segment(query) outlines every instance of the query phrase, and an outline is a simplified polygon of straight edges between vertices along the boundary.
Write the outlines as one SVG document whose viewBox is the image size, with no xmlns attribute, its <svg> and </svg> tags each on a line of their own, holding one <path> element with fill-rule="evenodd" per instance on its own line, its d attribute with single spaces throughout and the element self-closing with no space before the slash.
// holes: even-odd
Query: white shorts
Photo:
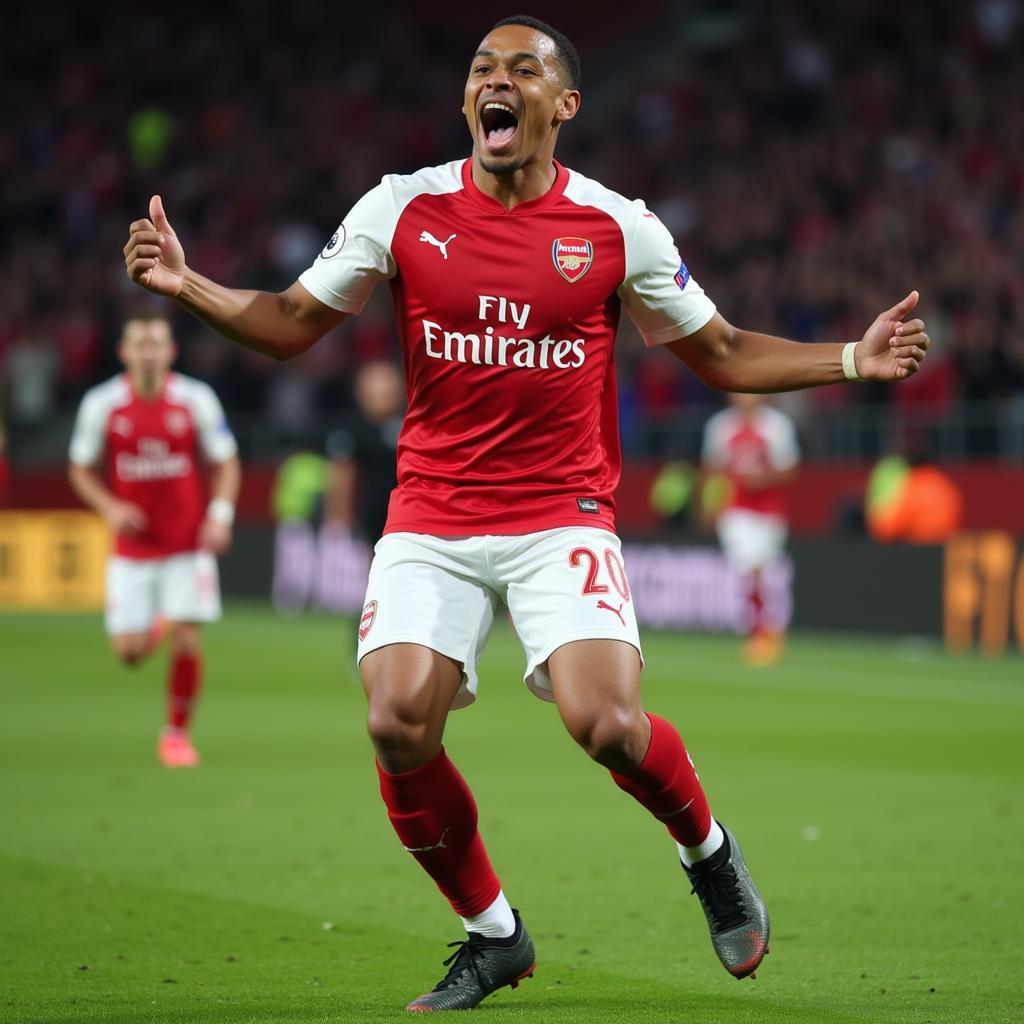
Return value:
<svg viewBox="0 0 1024 1024">
<path fill-rule="evenodd" d="M 552 652 L 568 642 L 585 639 L 614 639 L 628 642 L 640 652 L 639 635 L 617 536 L 601 528 L 567 527 L 516 536 L 483 536 L 451 539 L 404 532 L 384 535 L 375 548 L 359 630 L 357 661 L 373 650 L 395 643 L 420 644 L 463 664 L 463 682 L 451 706 L 463 707 L 475 700 L 478 684 L 476 668 L 501 601 L 508 609 L 526 656 L 525 682 L 537 696 L 554 700 L 546 663 Z"/>
<path fill-rule="evenodd" d="M 764 514 L 741 508 L 735 508 L 724 511 L 717 520 L 717 529 L 722 548 L 728 562 L 739 571 L 748 572 L 766 567 L 783 551 L 787 536 L 787 525 L 785 519 L 780 516 Z"/>
<path fill-rule="evenodd" d="M 147 632 L 159 615 L 173 622 L 208 622 L 220 619 L 221 605 L 216 557 L 205 551 L 180 553 L 165 559 L 141 560 L 115 556 L 108 559 L 106 586 L 106 627 L 109 634 L 116 635 Z"/>
</svg>

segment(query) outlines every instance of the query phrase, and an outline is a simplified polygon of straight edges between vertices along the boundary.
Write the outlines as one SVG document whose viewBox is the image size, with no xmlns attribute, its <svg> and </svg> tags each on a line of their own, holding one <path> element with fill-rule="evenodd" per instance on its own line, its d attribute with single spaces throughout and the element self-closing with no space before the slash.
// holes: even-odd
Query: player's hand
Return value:
<svg viewBox="0 0 1024 1024">
<path fill-rule="evenodd" d="M 889 381 L 902 380 L 915 373 L 924 359 L 930 343 L 923 320 L 917 319 L 904 321 L 917 305 L 920 294 L 915 290 L 893 307 L 879 315 L 866 332 L 855 350 L 856 370 L 861 377 L 868 380 Z"/>
<path fill-rule="evenodd" d="M 114 533 L 131 536 L 140 534 L 147 528 L 147 518 L 144 511 L 139 507 L 129 502 L 114 501 L 104 511 L 104 518 Z"/>
<path fill-rule="evenodd" d="M 165 214 L 160 196 L 154 194 L 149 203 L 149 218 L 134 221 L 130 227 L 129 239 L 123 249 L 129 278 L 154 293 L 174 298 L 182 291 L 186 267 L 183 249 Z"/>
<path fill-rule="evenodd" d="M 215 555 L 220 555 L 225 553 L 231 545 L 232 537 L 232 528 L 225 524 L 206 517 L 201 524 L 198 537 L 199 548 L 210 552 Z"/>
</svg>

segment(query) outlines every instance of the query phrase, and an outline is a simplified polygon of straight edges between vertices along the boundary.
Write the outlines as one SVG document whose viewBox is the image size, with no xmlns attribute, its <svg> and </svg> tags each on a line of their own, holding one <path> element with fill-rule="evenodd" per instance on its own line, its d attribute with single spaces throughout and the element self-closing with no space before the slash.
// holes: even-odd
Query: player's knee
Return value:
<svg viewBox="0 0 1024 1024">
<path fill-rule="evenodd" d="M 169 648 L 173 654 L 195 654 L 199 652 L 200 644 L 200 631 L 197 625 L 190 623 L 174 623 L 170 629 L 168 639 Z"/>
<path fill-rule="evenodd" d="M 634 713 L 625 709 L 607 708 L 589 716 L 585 716 L 570 724 L 570 731 L 576 741 L 592 759 L 607 767 L 618 770 L 637 763 L 639 724 Z"/>
<path fill-rule="evenodd" d="M 135 641 L 115 640 L 111 643 L 113 651 L 118 660 L 123 664 L 130 667 L 136 666 L 143 661 L 146 653 L 143 645 Z"/>
<path fill-rule="evenodd" d="M 375 750 L 387 770 L 393 765 L 402 763 L 398 770 L 406 770 L 406 762 L 426 761 L 431 755 L 428 722 L 408 709 L 388 703 L 371 701 L 367 721 L 367 730 Z"/>
</svg>

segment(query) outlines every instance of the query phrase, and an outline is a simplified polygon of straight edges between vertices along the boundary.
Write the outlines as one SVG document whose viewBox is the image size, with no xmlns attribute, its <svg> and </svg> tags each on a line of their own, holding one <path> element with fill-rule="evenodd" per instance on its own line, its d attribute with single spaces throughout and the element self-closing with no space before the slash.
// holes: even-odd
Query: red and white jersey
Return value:
<svg viewBox="0 0 1024 1024">
<path fill-rule="evenodd" d="M 703 461 L 706 467 L 724 472 L 733 485 L 729 507 L 747 509 L 765 514 L 784 516 L 786 512 L 785 489 L 781 487 L 750 489 L 744 482 L 745 477 L 770 471 L 783 472 L 796 466 L 799 461 L 799 449 L 795 427 L 789 417 L 777 409 L 769 406 L 759 406 L 745 414 L 731 407 L 723 409 L 710 418 L 704 430 Z"/>
<path fill-rule="evenodd" d="M 116 553 L 126 558 L 155 559 L 197 549 L 197 531 L 204 518 L 207 499 L 205 481 L 196 457 L 200 453 L 207 462 L 220 463 L 236 455 L 237 447 L 218 398 L 207 384 L 172 372 L 159 396 L 151 400 L 136 395 L 127 374 L 121 374 L 89 390 L 81 401 L 68 454 L 73 464 L 94 467 L 106 456 L 108 484 L 119 499 L 138 505 L 146 515 L 147 527 L 140 535 L 119 535 L 116 540 Z"/>
<path fill-rule="evenodd" d="M 556 163 L 556 180 L 547 194 L 507 210 L 473 184 L 469 159 L 403 176 L 388 176 L 357 203 L 300 282 L 318 300 L 336 309 L 358 314 L 378 280 L 390 281 L 404 353 L 409 406 L 398 446 L 398 486 L 392 495 L 386 532 L 406 531 L 446 536 L 523 533 L 576 524 L 614 529 L 614 491 L 621 473 L 613 346 L 622 304 L 651 346 L 692 334 L 710 320 L 716 308 L 688 273 L 667 230 L 639 201 L 631 201 Z"/>
</svg>

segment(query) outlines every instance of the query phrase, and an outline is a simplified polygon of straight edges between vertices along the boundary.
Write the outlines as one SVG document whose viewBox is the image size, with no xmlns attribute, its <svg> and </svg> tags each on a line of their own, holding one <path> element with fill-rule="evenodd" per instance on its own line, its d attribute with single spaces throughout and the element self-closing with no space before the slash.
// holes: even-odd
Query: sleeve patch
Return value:
<svg viewBox="0 0 1024 1024">
<path fill-rule="evenodd" d="M 341 224 L 337 230 L 331 237 L 322 251 L 320 255 L 322 259 L 329 259 L 341 252 L 345 244 L 347 234 L 344 224 Z"/>
<path fill-rule="evenodd" d="M 686 286 L 690 279 L 690 273 L 685 263 L 680 262 L 680 267 L 674 278 L 676 283 L 681 290 L 685 289 Z"/>
</svg>

